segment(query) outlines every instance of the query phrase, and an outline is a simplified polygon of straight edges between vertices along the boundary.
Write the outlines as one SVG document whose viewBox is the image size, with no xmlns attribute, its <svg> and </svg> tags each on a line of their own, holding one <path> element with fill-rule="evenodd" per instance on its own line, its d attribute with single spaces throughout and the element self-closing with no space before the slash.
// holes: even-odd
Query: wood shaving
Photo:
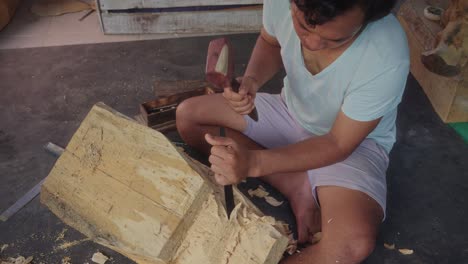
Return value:
<svg viewBox="0 0 468 264">
<path fill-rule="evenodd" d="M 322 237 L 322 232 L 318 232 L 314 234 L 311 241 L 311 244 L 314 244 L 320 241 Z"/>
<path fill-rule="evenodd" d="M 68 255 L 67 257 L 65 257 L 61 260 L 61 264 L 71 264 L 71 259 Z"/>
<path fill-rule="evenodd" d="M 410 255 L 414 253 L 414 251 L 410 249 L 399 249 L 399 252 L 404 255 Z"/>
<path fill-rule="evenodd" d="M 95 253 L 94 253 L 91 260 L 95 263 L 100 264 L 104 264 L 109 258 L 101 253 L 102 252 L 97 252 Z"/>
<path fill-rule="evenodd" d="M 263 187 L 264 186 L 259 186 L 258 188 L 254 190 L 250 189 L 249 188 L 248 193 L 251 197 L 255 196 L 261 198 L 263 198 L 269 195 L 269 192 L 266 191 Z"/>
<path fill-rule="evenodd" d="M 395 244 L 390 244 L 384 243 L 384 246 L 386 249 L 393 250 L 395 249 Z"/>
<path fill-rule="evenodd" d="M 8 248 L 9 245 L 7 244 L 5 244 L 1 246 L 0 249 L 0 253 L 1 253 L 7 248 Z"/>
<path fill-rule="evenodd" d="M 25 259 L 23 256 L 20 256 L 16 258 L 8 258 L 6 261 L 2 261 L 1 264 L 29 264 L 33 259 L 33 257 L 31 256 Z"/>
<path fill-rule="evenodd" d="M 56 239 L 55 241 L 63 240 L 65 235 L 65 232 L 69 229 L 64 228 L 59 234 Z"/>
<path fill-rule="evenodd" d="M 297 252 L 297 244 L 289 244 L 286 249 L 286 252 L 290 255 L 295 254 L 293 253 Z"/>
<path fill-rule="evenodd" d="M 91 240 L 90 238 L 85 238 L 85 239 L 68 242 L 65 242 L 60 245 L 55 247 L 54 249 L 54 253 L 55 252 L 62 250 L 65 250 L 69 248 L 77 245 L 82 243 L 83 242 Z"/>
<path fill-rule="evenodd" d="M 292 233 L 291 233 L 288 235 L 289 243 L 286 249 L 286 252 L 290 255 L 294 254 L 297 250 L 297 240 L 294 239 Z"/>
<path fill-rule="evenodd" d="M 277 207 L 278 206 L 282 205 L 284 203 L 283 201 L 279 201 L 274 198 L 270 196 L 265 196 L 267 197 L 264 197 L 266 202 L 273 206 Z"/>
</svg>

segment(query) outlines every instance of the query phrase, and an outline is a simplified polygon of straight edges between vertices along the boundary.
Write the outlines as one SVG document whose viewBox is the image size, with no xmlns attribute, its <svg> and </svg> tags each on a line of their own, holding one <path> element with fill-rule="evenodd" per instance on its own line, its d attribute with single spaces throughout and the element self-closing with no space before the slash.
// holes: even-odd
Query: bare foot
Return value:
<svg viewBox="0 0 468 264">
<path fill-rule="evenodd" d="M 297 227 L 298 231 L 298 243 L 302 243 L 311 242 L 313 235 L 321 230 L 321 218 L 320 211 L 314 199 L 308 178 L 309 177 L 305 177 L 304 182 L 299 188 L 296 192 L 291 192 L 288 198 L 296 218 Z"/>
<path fill-rule="evenodd" d="M 321 218 L 320 211 L 314 199 L 307 173 L 305 172 L 297 172 L 293 173 L 287 173 L 275 174 L 261 177 L 261 179 L 267 182 L 278 190 L 288 198 L 295 216 L 298 230 L 298 242 L 301 243 L 311 242 L 313 235 L 321 230 Z"/>
</svg>

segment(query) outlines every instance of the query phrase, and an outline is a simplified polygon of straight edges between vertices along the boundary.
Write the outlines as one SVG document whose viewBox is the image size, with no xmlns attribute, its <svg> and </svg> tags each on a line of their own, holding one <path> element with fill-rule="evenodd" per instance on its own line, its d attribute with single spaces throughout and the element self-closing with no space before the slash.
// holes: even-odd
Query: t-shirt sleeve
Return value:
<svg viewBox="0 0 468 264">
<path fill-rule="evenodd" d="M 274 10 L 274 1 L 272 0 L 264 0 L 263 3 L 263 16 L 262 18 L 263 26 L 268 34 L 274 37 L 276 37 L 274 30 L 275 13 Z"/>
<path fill-rule="evenodd" d="M 344 114 L 350 118 L 359 121 L 370 121 L 378 119 L 397 107 L 401 100 L 406 83 L 409 71 L 409 62 L 403 62 L 397 66 L 393 67 L 386 70 L 369 80 L 359 84 L 346 95 L 342 107 Z"/>
</svg>

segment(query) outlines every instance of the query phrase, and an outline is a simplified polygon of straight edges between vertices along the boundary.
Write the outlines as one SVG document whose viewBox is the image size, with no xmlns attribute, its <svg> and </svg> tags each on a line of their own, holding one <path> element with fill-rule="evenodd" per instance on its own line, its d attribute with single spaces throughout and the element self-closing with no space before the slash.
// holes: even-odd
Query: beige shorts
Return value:
<svg viewBox="0 0 468 264">
<path fill-rule="evenodd" d="M 382 207 L 384 214 L 386 209 L 386 194 L 387 190 L 386 181 L 386 172 L 389 162 L 388 155 L 384 148 L 371 139 L 365 139 L 351 155 L 345 160 L 332 165 L 308 171 L 309 179 L 315 201 L 318 204 L 316 187 L 321 186 L 337 186 L 360 191 L 366 194 L 372 198 Z M 275 148 L 295 143 L 306 139 L 315 136 L 301 126 L 294 118 L 287 109 L 286 105 L 279 94 L 274 94 L 258 93 L 255 100 L 255 103 L 260 121 L 256 122 L 246 115 L 247 127 L 244 134 L 266 148 Z"/>
</svg>

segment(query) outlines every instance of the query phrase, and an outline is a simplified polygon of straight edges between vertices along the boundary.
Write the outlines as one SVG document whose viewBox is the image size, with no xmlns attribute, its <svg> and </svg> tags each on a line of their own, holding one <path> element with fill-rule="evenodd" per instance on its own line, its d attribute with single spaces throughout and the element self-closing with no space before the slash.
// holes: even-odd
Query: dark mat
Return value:
<svg viewBox="0 0 468 264">
<path fill-rule="evenodd" d="M 0 178 L 0 211 L 5 210 L 27 191 L 48 174 L 56 159 L 43 152 L 42 146 L 49 141 L 65 146 L 92 105 L 100 100 L 124 114 L 132 116 L 138 112 L 138 104 L 153 98 L 153 82 L 160 79 L 174 80 L 203 78 L 207 45 L 211 38 L 185 38 L 181 39 L 12 50 L 0 50 Z M 388 172 L 388 201 L 387 218 L 382 227 L 375 251 L 365 263 L 468 263 L 468 232 L 466 222 L 468 218 L 468 169 L 468 148 L 454 131 L 438 119 L 416 81 L 410 76 L 398 120 L 398 142 L 391 154 L 391 160 Z M 6 222 L 0 222 L 0 245 L 9 244 L 1 256 L 33 255 L 36 263 L 61 263 L 62 259 L 69 257 L 71 263 L 89 262 L 93 253 L 99 250 L 112 258 L 108 263 L 133 263 L 123 256 L 89 241 L 82 241 L 82 235 L 68 227 L 41 205 L 37 198 Z M 238 73 L 243 73 L 256 38 L 255 34 L 231 36 L 236 52 L 236 68 Z M 294 225 L 288 202 L 276 208 L 254 199 L 261 209 Z M 395 243 L 397 248 L 409 248 L 415 251 L 414 255 L 404 256 L 394 250 L 388 250 L 383 247 L 384 243 Z M 269 92 L 278 92 L 281 85 L 281 73 L 263 89 Z M 258 182 L 251 181 L 240 186 L 243 191 L 256 186 Z M 74 247 L 68 242 L 79 241 Z M 172 139 L 177 140 L 177 135 L 170 135 Z M 59 237 L 65 228 L 64 238 Z"/>
</svg>

